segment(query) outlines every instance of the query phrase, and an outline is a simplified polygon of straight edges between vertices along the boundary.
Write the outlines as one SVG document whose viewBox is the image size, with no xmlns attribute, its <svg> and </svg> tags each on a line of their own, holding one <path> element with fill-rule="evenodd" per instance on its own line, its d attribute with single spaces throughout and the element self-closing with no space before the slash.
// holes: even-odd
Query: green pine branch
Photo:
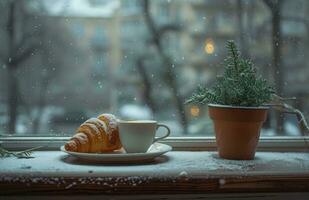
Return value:
<svg viewBox="0 0 309 200">
<path fill-rule="evenodd" d="M 222 76 L 217 77 L 214 87 L 210 88 L 203 87 L 199 86 L 197 90 L 193 94 L 186 102 L 187 103 L 207 104 L 209 103 L 226 105 L 239 106 L 259 106 L 266 103 L 271 101 L 272 95 L 274 92 L 273 88 L 268 85 L 267 81 L 260 76 L 257 75 L 256 69 L 251 61 L 247 59 L 242 58 L 238 49 L 234 41 L 227 41 L 226 47 L 228 51 L 228 55 L 224 62 L 224 72 Z"/>
<path fill-rule="evenodd" d="M 42 146 L 32 148 L 21 151 L 11 151 L 7 150 L 0 146 L 0 158 L 9 157 L 14 156 L 12 157 L 21 158 L 32 158 L 32 154 L 34 150 L 36 150 L 40 148 L 42 148 Z"/>
</svg>

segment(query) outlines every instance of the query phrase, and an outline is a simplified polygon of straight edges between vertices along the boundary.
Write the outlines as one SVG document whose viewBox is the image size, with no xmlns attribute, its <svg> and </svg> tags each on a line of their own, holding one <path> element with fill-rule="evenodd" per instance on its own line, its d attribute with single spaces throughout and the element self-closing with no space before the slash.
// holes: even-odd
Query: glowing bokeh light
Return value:
<svg viewBox="0 0 309 200">
<path fill-rule="evenodd" d="M 212 54 L 214 52 L 215 48 L 214 43 L 211 39 L 207 39 L 205 43 L 205 45 L 204 49 L 207 54 Z"/>
<path fill-rule="evenodd" d="M 199 116 L 200 112 L 200 110 L 198 106 L 193 106 L 190 108 L 190 112 L 193 117 L 195 117 Z"/>
</svg>

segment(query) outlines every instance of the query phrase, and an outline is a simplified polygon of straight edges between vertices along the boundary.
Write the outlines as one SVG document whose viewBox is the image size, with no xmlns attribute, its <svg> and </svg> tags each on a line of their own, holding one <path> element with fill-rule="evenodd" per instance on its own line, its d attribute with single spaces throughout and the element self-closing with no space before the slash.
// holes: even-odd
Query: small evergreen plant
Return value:
<svg viewBox="0 0 309 200">
<path fill-rule="evenodd" d="M 256 74 L 256 69 L 251 61 L 247 59 L 241 57 L 236 45 L 233 41 L 228 41 L 227 44 L 228 55 L 224 62 L 225 67 L 223 75 L 217 77 L 216 82 L 213 88 L 209 89 L 204 87 L 199 86 L 196 92 L 185 102 L 187 103 L 210 104 L 208 103 L 216 104 L 236 106 L 256 107 L 271 101 L 274 91 L 272 87 L 270 87 L 266 80 Z"/>
</svg>

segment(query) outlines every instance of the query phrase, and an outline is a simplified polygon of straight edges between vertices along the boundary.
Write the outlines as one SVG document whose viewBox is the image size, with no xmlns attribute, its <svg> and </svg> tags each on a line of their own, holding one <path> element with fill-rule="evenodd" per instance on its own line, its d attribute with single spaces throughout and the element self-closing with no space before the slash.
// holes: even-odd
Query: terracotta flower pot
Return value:
<svg viewBox="0 0 309 200">
<path fill-rule="evenodd" d="M 254 159 L 256 148 L 259 138 L 261 128 L 267 116 L 268 107 L 240 107 L 219 105 L 213 104 L 208 104 L 208 112 L 210 117 L 213 121 L 216 135 L 216 139 L 219 155 L 221 158 L 237 160 L 249 160 Z"/>
</svg>

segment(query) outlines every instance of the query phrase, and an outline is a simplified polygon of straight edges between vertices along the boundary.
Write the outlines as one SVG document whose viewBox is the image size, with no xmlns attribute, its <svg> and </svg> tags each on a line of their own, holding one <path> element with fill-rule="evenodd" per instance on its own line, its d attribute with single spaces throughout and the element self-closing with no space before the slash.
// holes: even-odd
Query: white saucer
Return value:
<svg viewBox="0 0 309 200">
<path fill-rule="evenodd" d="M 64 146 L 61 146 L 60 150 L 73 156 L 80 159 L 90 161 L 98 162 L 119 163 L 124 163 L 128 162 L 132 163 L 137 162 L 142 162 L 151 161 L 155 158 L 163 154 L 172 150 L 172 147 L 168 145 L 160 143 L 154 143 L 149 149 L 146 153 L 127 153 L 119 151 L 120 152 L 114 153 L 83 153 L 67 151 L 64 148 Z"/>
</svg>

